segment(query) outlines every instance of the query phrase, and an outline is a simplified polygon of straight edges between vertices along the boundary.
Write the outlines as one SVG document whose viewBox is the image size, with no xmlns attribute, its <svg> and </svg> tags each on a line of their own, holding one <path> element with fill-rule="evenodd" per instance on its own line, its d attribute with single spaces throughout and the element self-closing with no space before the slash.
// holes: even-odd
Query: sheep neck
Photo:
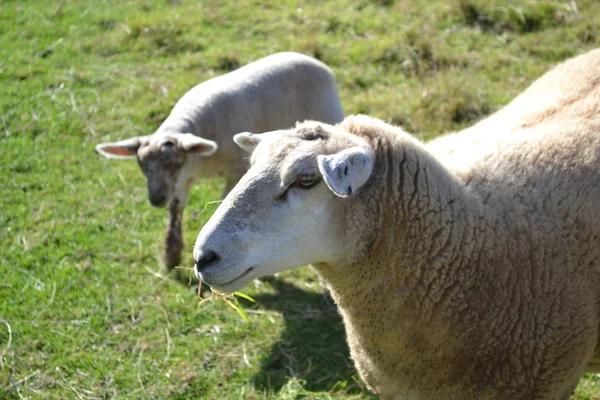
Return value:
<svg viewBox="0 0 600 400">
<path fill-rule="evenodd" d="M 417 142 L 411 140 L 400 143 L 379 138 L 375 144 L 378 156 L 376 169 L 373 174 L 377 179 L 343 212 L 346 216 L 344 231 L 349 232 L 347 241 L 360 251 L 333 268 L 324 268 L 326 277 L 330 280 L 334 289 L 361 303 L 374 298 L 390 299 L 411 298 L 411 293 L 433 289 L 451 284 L 449 270 L 467 263 L 457 258 L 462 252 L 461 245 L 474 243 L 475 222 L 480 209 L 476 200 L 465 193 L 458 181 Z M 418 312 L 421 316 L 428 306 L 420 303 Z M 428 315 L 435 308 L 432 303 Z M 418 297 L 422 298 L 424 293 L 419 293 Z"/>
<path fill-rule="evenodd" d="M 376 145 L 378 157 L 373 175 L 375 179 L 341 215 L 345 215 L 348 248 L 363 248 L 339 265 L 315 266 L 328 282 L 332 296 L 338 305 L 344 320 L 352 355 L 366 381 L 375 379 L 379 365 L 395 363 L 401 358 L 407 367 L 421 355 L 414 351 L 416 338 L 427 337 L 427 349 L 443 344 L 445 334 L 452 319 L 448 317 L 456 312 L 455 292 L 464 290 L 465 285 L 475 285 L 477 272 L 467 269 L 479 263 L 471 259 L 466 260 L 464 254 L 478 254 L 471 247 L 480 246 L 483 237 L 477 233 L 477 222 L 482 209 L 477 200 L 466 193 L 458 181 L 417 142 L 410 140 L 399 143 L 396 137 L 385 143 L 382 137 Z M 437 336 L 430 333 L 439 328 L 440 332 Z M 380 386 L 375 381 L 370 386 Z"/>
</svg>

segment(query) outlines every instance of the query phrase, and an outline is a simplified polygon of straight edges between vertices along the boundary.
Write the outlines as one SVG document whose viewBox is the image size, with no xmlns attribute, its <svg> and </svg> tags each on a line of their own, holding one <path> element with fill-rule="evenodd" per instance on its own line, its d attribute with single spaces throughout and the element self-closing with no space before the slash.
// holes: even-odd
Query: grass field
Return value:
<svg viewBox="0 0 600 400">
<path fill-rule="evenodd" d="M 167 211 L 151 208 L 146 199 L 145 181 L 135 162 L 104 161 L 93 150 L 97 143 L 153 132 L 167 115 L 177 99 L 191 86 L 276 51 L 295 50 L 322 59 L 334 69 L 346 114 L 367 113 L 403 126 L 423 140 L 464 127 L 501 107 L 553 64 L 600 45 L 600 4 L 597 0 L 557 1 L 414 0 L 264 1 L 249 0 L 227 1 L 96 1 L 0 0 L 0 299 L 0 398 L 191 398 L 224 399 L 370 398 L 349 360 L 341 319 L 313 273 L 305 267 L 245 289 L 258 303 L 244 303 L 250 322 L 246 322 L 222 301 L 210 301 L 200 305 L 185 270 L 170 274 L 161 268 L 162 239 Z M 192 190 L 185 216 L 186 266 L 192 266 L 191 248 L 198 232 L 213 210 L 223 182 L 206 181 Z M 577 399 L 600 399 L 600 378 L 586 375 L 577 390 Z"/>
</svg>

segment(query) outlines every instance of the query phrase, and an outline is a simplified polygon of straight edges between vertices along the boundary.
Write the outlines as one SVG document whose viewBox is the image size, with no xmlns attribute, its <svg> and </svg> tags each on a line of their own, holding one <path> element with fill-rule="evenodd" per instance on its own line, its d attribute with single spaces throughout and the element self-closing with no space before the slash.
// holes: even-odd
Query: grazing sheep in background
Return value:
<svg viewBox="0 0 600 400">
<path fill-rule="evenodd" d="M 385 399 L 568 399 L 583 373 L 600 371 L 600 123 L 600 50 L 569 61 L 548 74 L 552 76 L 575 72 L 573 86 L 581 89 L 547 101 L 547 108 L 533 107 L 512 130 L 490 132 L 484 147 L 470 134 L 456 134 L 444 139 L 450 150 L 437 157 L 427 147 L 402 130 L 366 116 L 349 117 L 337 127 L 310 121 L 284 131 L 236 135 L 235 142 L 252 153 L 251 167 L 200 232 L 194 250 L 197 276 L 218 291 L 234 292 L 254 278 L 310 263 L 327 280 L 330 291 L 343 317 L 352 358 L 360 374 L 371 389 Z M 581 65 L 586 66 L 583 76 L 577 74 Z"/>
<path fill-rule="evenodd" d="M 170 212 L 169 229 L 167 233 L 167 247 L 164 261 L 169 268 L 180 264 L 182 243 L 181 221 L 171 220 L 181 216 L 190 189 L 197 178 L 221 177 L 225 179 L 224 197 L 249 167 L 241 150 L 232 142 L 233 135 L 246 130 L 265 131 L 292 127 L 296 122 L 311 119 L 329 123 L 340 122 L 344 117 L 332 72 L 325 64 L 307 56 L 291 52 L 285 52 L 271 55 L 224 75 L 199 84 L 186 93 L 177 103 L 168 117 L 153 135 L 136 137 L 114 143 L 99 144 L 95 149 L 101 154 L 110 158 L 136 158 L 147 180 L 149 202 L 154 206 L 161 207 L 174 199 L 178 200 L 178 211 Z"/>
</svg>

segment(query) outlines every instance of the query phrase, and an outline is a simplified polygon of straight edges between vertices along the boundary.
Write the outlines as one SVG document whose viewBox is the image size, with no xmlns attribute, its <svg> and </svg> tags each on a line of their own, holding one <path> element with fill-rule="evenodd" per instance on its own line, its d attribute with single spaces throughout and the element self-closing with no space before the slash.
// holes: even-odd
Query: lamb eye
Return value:
<svg viewBox="0 0 600 400">
<path fill-rule="evenodd" d="M 297 179 L 294 183 L 295 185 L 307 188 L 314 186 L 318 181 L 317 177 L 311 176 L 302 176 Z"/>
<path fill-rule="evenodd" d="M 174 147 L 175 145 L 174 143 L 170 141 L 167 141 L 162 144 L 162 146 L 165 148 L 170 149 Z"/>
</svg>

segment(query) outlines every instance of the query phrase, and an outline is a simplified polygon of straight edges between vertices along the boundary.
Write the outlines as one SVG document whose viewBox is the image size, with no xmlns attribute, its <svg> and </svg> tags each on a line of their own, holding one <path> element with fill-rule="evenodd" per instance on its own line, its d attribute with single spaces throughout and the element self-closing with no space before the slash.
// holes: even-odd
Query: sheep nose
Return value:
<svg viewBox="0 0 600 400">
<path fill-rule="evenodd" d="M 200 273 L 209 266 L 214 263 L 218 261 L 220 258 L 217 253 L 211 250 L 206 251 L 202 251 L 199 253 L 195 263 L 195 267 L 196 273 Z"/>
<path fill-rule="evenodd" d="M 166 195 L 149 195 L 149 200 L 152 206 L 157 207 L 162 207 L 166 204 L 167 200 L 167 199 Z"/>
</svg>

